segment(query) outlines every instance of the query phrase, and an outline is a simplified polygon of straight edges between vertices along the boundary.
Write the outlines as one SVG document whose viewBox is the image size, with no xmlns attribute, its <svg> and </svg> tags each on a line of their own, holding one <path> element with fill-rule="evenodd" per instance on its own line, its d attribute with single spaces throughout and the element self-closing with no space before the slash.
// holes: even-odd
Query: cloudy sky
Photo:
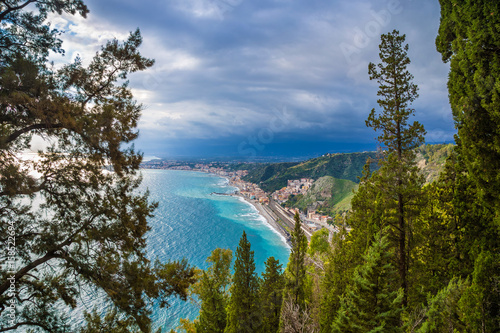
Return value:
<svg viewBox="0 0 500 333">
<path fill-rule="evenodd" d="M 147 71 L 130 76 L 134 96 L 146 106 L 139 126 L 140 136 L 135 145 L 146 154 L 164 157 L 225 155 L 245 158 L 274 155 L 285 156 L 309 156 L 323 153 L 374 150 L 376 132 L 365 127 L 365 120 L 372 107 L 377 107 L 377 83 L 369 80 L 367 70 L 368 62 L 378 62 L 378 46 L 381 34 L 397 29 L 406 34 L 412 62 L 409 69 L 419 87 L 420 98 L 414 103 L 416 118 L 426 127 L 428 144 L 453 141 L 454 130 L 446 89 L 448 65 L 443 64 L 434 44 L 439 22 L 439 3 L 435 0 L 152 0 L 87 0 L 90 12 L 87 19 L 68 16 L 50 18 L 52 24 L 66 32 L 63 37 L 66 54 L 64 58 L 54 58 L 56 62 L 68 62 L 79 54 L 86 62 L 110 38 L 125 39 L 130 31 L 140 28 L 144 41 L 141 53 L 156 60 L 155 66 Z"/>
</svg>

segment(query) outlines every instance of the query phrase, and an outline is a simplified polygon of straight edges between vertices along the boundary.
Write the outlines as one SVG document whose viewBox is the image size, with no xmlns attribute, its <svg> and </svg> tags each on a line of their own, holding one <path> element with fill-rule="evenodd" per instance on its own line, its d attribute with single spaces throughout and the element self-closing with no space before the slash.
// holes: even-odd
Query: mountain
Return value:
<svg viewBox="0 0 500 333">
<path fill-rule="evenodd" d="M 272 192 L 287 186 L 287 181 L 302 178 L 311 178 L 315 180 L 310 190 L 304 195 L 291 196 L 284 205 L 290 207 L 298 208 L 305 211 L 309 208 L 314 209 L 323 214 L 333 216 L 338 213 L 342 213 L 349 210 L 351 206 L 351 200 L 358 186 L 358 177 L 362 175 L 363 167 L 368 160 L 375 162 L 377 158 L 377 152 L 362 152 L 364 153 L 329 154 L 299 163 L 279 163 L 255 165 L 248 169 L 249 173 L 244 180 L 257 184 L 265 191 Z M 454 144 L 439 144 L 431 145 L 423 145 L 416 149 L 416 161 L 428 184 L 437 179 L 453 149 Z M 373 163 L 370 170 L 377 170 L 377 164 Z"/>
</svg>

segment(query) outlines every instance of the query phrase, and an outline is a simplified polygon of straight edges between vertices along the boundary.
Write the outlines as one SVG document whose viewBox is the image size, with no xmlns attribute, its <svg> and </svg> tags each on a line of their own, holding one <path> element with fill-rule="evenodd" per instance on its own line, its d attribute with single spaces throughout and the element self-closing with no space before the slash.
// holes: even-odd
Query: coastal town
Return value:
<svg viewBox="0 0 500 333">
<path fill-rule="evenodd" d="M 332 225 L 333 218 L 330 216 L 322 215 L 311 209 L 304 213 L 297 208 L 289 207 L 282 206 L 291 196 L 300 195 L 305 195 L 312 187 L 314 180 L 310 178 L 292 179 L 287 181 L 287 186 L 280 189 L 272 193 L 265 192 L 256 184 L 243 180 L 243 178 L 248 175 L 248 170 L 242 170 L 230 171 L 217 164 L 211 163 L 198 163 L 189 165 L 157 160 L 159 161 L 151 161 L 143 165 L 142 168 L 192 171 L 203 172 L 223 177 L 228 179 L 230 185 L 238 189 L 235 195 L 239 195 L 256 208 L 276 230 L 289 240 L 290 232 L 293 228 L 294 222 L 293 216 L 298 212 L 302 222 L 302 227 L 308 239 L 310 239 L 313 233 L 322 228 L 326 228 L 331 232 L 336 231 Z"/>
</svg>

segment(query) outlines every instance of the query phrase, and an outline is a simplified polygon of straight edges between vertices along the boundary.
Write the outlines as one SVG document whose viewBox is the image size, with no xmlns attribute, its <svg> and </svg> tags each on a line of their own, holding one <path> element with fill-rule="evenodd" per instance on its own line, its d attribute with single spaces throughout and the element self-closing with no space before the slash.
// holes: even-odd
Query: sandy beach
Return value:
<svg viewBox="0 0 500 333">
<path fill-rule="evenodd" d="M 269 225 L 274 229 L 286 239 L 288 245 L 290 245 L 290 235 L 284 230 L 282 226 L 277 223 L 277 218 L 273 212 L 268 208 L 258 202 L 254 200 L 249 199 L 239 194 L 235 194 L 242 198 L 247 202 L 256 208 L 260 215 L 264 217 Z"/>
<path fill-rule="evenodd" d="M 222 177 L 228 181 L 229 185 L 234 186 L 232 187 L 238 188 L 236 192 L 230 195 L 236 196 L 241 198 L 248 203 L 252 205 L 267 222 L 273 229 L 283 236 L 289 246 L 291 246 L 289 233 L 277 222 L 278 218 L 272 210 L 264 205 L 260 204 L 258 201 L 250 199 L 240 193 L 241 189 L 238 185 L 226 177 Z"/>
</svg>

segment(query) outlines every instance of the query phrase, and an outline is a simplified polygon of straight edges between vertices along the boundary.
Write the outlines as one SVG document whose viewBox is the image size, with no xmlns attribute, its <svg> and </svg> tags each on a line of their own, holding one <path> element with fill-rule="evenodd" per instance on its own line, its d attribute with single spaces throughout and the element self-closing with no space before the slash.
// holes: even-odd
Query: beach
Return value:
<svg viewBox="0 0 500 333">
<path fill-rule="evenodd" d="M 278 218 L 271 209 L 262 204 L 255 200 L 250 199 L 240 193 L 241 189 L 239 187 L 237 183 L 231 182 L 231 180 L 225 177 L 224 178 L 228 179 L 230 185 L 238 189 L 238 190 L 234 195 L 239 197 L 249 204 L 253 206 L 266 221 L 268 224 L 270 226 L 285 239 L 287 244 L 290 246 L 290 236 L 288 232 L 277 222 Z"/>
<path fill-rule="evenodd" d="M 259 213 L 267 222 L 273 229 L 286 239 L 287 244 L 290 245 L 290 236 L 287 231 L 283 229 L 281 225 L 277 223 L 277 218 L 275 214 L 268 208 L 258 202 L 254 200 L 249 199 L 241 195 L 238 195 L 255 208 L 256 208 Z"/>
</svg>

